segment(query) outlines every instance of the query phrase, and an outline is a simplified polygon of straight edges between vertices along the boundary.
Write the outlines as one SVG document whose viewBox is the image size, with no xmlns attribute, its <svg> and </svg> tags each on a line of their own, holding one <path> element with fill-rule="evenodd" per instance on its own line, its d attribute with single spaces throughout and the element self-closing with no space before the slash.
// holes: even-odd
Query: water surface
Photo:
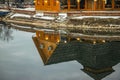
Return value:
<svg viewBox="0 0 120 80">
<path fill-rule="evenodd" d="M 50 65 L 45 67 L 34 44 L 32 39 L 32 35 L 34 35 L 34 33 L 17 30 L 12 28 L 13 27 L 8 27 L 8 25 L 1 25 L 0 28 L 0 80 L 93 80 L 93 79 L 82 71 L 80 70 L 84 67 L 81 64 L 76 61 L 65 62 L 57 64 Z M 113 66 L 113 69 L 116 71 L 111 74 L 103 79 L 104 80 L 120 80 L 120 75 L 119 77 L 120 71 L 120 65 L 119 63 L 115 66 Z M 1 24 L 3 24 L 2 22 Z"/>
</svg>

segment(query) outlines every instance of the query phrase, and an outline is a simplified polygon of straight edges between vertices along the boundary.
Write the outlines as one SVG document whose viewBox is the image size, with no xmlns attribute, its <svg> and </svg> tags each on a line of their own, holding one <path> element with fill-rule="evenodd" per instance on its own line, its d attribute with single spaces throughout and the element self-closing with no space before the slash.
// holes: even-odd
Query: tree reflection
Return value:
<svg viewBox="0 0 120 80">
<path fill-rule="evenodd" d="M 9 41 L 13 39 L 12 32 L 13 32 L 11 28 L 11 26 L 7 25 L 5 24 L 7 23 L 1 22 L 0 23 L 0 40 L 9 42 Z"/>
</svg>

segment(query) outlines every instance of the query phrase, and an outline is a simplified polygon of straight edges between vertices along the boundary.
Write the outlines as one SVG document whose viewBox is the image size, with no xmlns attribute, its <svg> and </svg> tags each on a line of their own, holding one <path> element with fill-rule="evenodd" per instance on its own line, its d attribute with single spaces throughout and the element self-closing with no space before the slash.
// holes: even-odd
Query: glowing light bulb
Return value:
<svg viewBox="0 0 120 80">
<path fill-rule="evenodd" d="M 45 40 L 48 40 L 48 37 L 45 37 Z"/>
<path fill-rule="evenodd" d="M 59 43 L 60 41 L 58 38 L 57 42 Z"/>
<path fill-rule="evenodd" d="M 66 39 L 64 42 L 65 43 L 67 43 Z"/>
<path fill-rule="evenodd" d="M 49 1 L 45 0 L 45 4 L 46 3 Z"/>
<path fill-rule="evenodd" d="M 79 41 L 81 39 L 79 38 L 75 38 Z"/>
<path fill-rule="evenodd" d="M 59 1 L 57 0 L 56 2 L 58 5 Z"/>
<path fill-rule="evenodd" d="M 93 41 L 93 44 L 96 44 L 96 41 Z"/>
<path fill-rule="evenodd" d="M 103 40 L 101 41 L 104 43 L 107 41 Z"/>
</svg>

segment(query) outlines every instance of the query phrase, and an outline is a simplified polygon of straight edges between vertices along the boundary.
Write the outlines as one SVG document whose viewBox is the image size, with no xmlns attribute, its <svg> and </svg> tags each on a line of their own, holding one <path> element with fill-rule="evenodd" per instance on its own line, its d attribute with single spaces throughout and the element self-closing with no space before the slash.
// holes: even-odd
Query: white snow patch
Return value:
<svg viewBox="0 0 120 80">
<path fill-rule="evenodd" d="M 13 8 L 11 9 L 18 10 L 22 10 L 31 11 L 35 11 L 35 8 Z"/>
<path fill-rule="evenodd" d="M 33 15 L 33 17 L 39 17 L 44 16 L 44 13 L 42 12 L 40 13 L 36 13 L 38 14 Z"/>
<path fill-rule="evenodd" d="M 47 16 L 43 16 L 39 18 L 41 19 L 50 20 L 54 20 L 56 18 Z"/>
<path fill-rule="evenodd" d="M 44 13 L 38 13 L 33 16 L 33 17 L 38 19 L 49 20 L 54 20 L 56 18 L 54 17 L 48 16 L 44 16 Z"/>
<path fill-rule="evenodd" d="M 120 16 L 80 16 L 78 17 L 72 17 L 72 19 L 77 19 L 90 18 L 112 18 L 116 19 L 120 18 Z"/>
<path fill-rule="evenodd" d="M 35 11 L 35 8 L 26 8 L 23 10 L 31 11 Z"/>
<path fill-rule="evenodd" d="M 58 15 L 62 17 L 62 18 L 66 18 L 67 17 L 67 13 L 59 13 Z"/>
<path fill-rule="evenodd" d="M 29 15 L 16 13 L 17 14 L 15 14 L 10 17 L 11 19 L 15 17 L 20 17 L 31 18 L 31 16 Z"/>
<path fill-rule="evenodd" d="M 9 12 L 9 10 L 0 9 L 0 11 L 5 12 Z"/>
</svg>

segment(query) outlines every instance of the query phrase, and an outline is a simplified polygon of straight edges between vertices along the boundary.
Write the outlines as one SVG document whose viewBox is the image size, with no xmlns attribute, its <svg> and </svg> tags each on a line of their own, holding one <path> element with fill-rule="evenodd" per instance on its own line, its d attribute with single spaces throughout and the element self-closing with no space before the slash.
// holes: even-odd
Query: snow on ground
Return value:
<svg viewBox="0 0 120 80">
<path fill-rule="evenodd" d="M 44 13 L 42 12 L 40 13 L 36 13 L 38 14 L 33 15 L 33 17 L 39 17 L 44 16 Z"/>
<path fill-rule="evenodd" d="M 54 17 L 46 16 L 43 16 L 39 17 L 34 17 L 36 18 L 46 20 L 54 20 L 56 18 Z"/>
<path fill-rule="evenodd" d="M 81 11 L 84 12 L 94 12 L 105 13 L 120 13 L 120 11 Z"/>
<path fill-rule="evenodd" d="M 67 17 L 67 13 L 59 13 L 58 15 L 62 17 L 62 18 L 66 18 Z"/>
<path fill-rule="evenodd" d="M 5 12 L 9 12 L 9 10 L 0 9 L 0 11 Z"/>
<path fill-rule="evenodd" d="M 22 10 L 31 11 L 35 11 L 35 8 L 14 8 L 12 9 L 18 10 Z"/>
<path fill-rule="evenodd" d="M 35 8 L 26 8 L 23 10 L 34 11 L 35 11 Z"/>
<path fill-rule="evenodd" d="M 72 17 L 72 19 L 77 19 L 90 18 L 112 18 L 116 19 L 120 18 L 120 16 L 80 16 L 78 17 Z"/>
<path fill-rule="evenodd" d="M 56 18 L 54 17 L 48 16 L 44 16 L 44 13 L 38 13 L 32 16 L 34 17 L 34 18 L 46 20 L 54 20 Z"/>
<path fill-rule="evenodd" d="M 17 14 L 15 14 L 10 17 L 11 19 L 15 17 L 20 17 L 31 18 L 31 16 L 29 15 L 16 13 Z"/>
</svg>

